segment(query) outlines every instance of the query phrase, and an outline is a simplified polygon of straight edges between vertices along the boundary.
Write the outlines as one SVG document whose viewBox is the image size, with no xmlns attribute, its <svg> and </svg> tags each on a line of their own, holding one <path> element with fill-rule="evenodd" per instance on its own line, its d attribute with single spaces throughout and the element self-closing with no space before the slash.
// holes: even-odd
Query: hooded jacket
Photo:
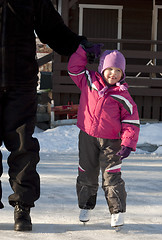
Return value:
<svg viewBox="0 0 162 240">
<path fill-rule="evenodd" d="M 62 55 L 71 55 L 77 48 L 83 37 L 80 37 L 71 31 L 64 23 L 61 17 L 54 8 L 50 0 L 0 0 L 0 87 L 17 86 L 32 86 L 37 84 L 37 77 L 38 69 L 36 59 L 36 51 L 35 32 L 43 43 L 48 44 L 53 50 Z"/>
<path fill-rule="evenodd" d="M 123 85 L 118 84 L 114 86 L 108 87 L 103 80 L 101 74 L 94 71 L 90 71 L 86 69 L 87 61 L 86 53 L 80 45 L 76 52 L 70 57 L 68 65 L 68 70 L 69 74 L 72 79 L 81 90 L 80 102 L 78 112 L 77 126 L 83 131 L 90 135 L 94 137 L 100 138 L 111 139 L 121 139 L 121 145 L 129 147 L 135 150 L 138 139 L 139 131 L 139 119 L 137 107 L 135 103 L 127 90 L 128 86 L 125 82 Z"/>
</svg>

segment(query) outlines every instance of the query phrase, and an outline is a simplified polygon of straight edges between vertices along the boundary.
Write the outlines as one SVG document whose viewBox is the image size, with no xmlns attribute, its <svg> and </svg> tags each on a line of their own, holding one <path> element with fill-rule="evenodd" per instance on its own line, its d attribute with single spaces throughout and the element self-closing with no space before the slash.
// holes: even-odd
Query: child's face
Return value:
<svg viewBox="0 0 162 240">
<path fill-rule="evenodd" d="M 105 69 L 103 74 L 105 79 L 106 80 L 108 84 L 113 85 L 117 83 L 119 81 L 120 81 L 123 74 L 122 75 L 122 70 L 119 68 L 112 67 Z"/>
</svg>

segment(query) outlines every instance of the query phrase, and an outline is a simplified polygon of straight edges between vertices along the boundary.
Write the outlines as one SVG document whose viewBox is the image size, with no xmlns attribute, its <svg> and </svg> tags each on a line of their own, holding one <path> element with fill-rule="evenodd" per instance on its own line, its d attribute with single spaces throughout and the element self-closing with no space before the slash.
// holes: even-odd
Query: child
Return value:
<svg viewBox="0 0 162 240">
<path fill-rule="evenodd" d="M 126 197 L 125 184 L 121 176 L 121 171 L 122 159 L 128 157 L 131 151 L 135 151 L 139 133 L 139 120 L 137 107 L 127 90 L 128 86 L 125 80 L 125 58 L 119 51 L 115 50 L 111 51 L 107 50 L 101 55 L 98 68 L 98 72 L 86 70 L 87 58 L 87 54 L 98 54 L 100 45 L 96 44 L 92 47 L 87 49 L 80 44 L 77 50 L 71 57 L 69 61 L 68 68 L 69 74 L 72 79 L 81 90 L 80 103 L 78 113 L 77 125 L 80 129 L 79 138 L 79 162 L 77 182 L 76 186 L 78 199 L 78 205 L 81 210 L 79 219 L 83 222 L 89 221 L 89 212 L 95 207 L 98 187 L 98 180 L 100 169 L 102 173 L 102 187 L 105 193 L 105 197 L 111 214 L 111 226 L 116 227 L 124 224 L 124 213 L 126 210 Z"/>
</svg>

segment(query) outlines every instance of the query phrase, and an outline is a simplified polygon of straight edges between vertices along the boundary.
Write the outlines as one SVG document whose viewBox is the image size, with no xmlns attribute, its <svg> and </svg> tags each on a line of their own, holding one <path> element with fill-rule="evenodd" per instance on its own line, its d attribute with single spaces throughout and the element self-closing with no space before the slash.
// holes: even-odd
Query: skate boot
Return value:
<svg viewBox="0 0 162 240">
<path fill-rule="evenodd" d="M 32 230 L 32 226 L 30 214 L 30 207 L 25 207 L 19 204 L 18 203 L 15 207 L 14 214 L 14 221 L 15 219 L 14 230 L 17 231 L 30 231 Z"/>
<path fill-rule="evenodd" d="M 124 213 L 118 212 L 120 213 L 112 214 L 111 217 L 111 227 L 119 227 L 123 225 L 124 225 Z"/>
<path fill-rule="evenodd" d="M 89 221 L 90 219 L 90 210 L 88 209 L 81 209 L 80 211 L 79 220 L 84 223 Z"/>
</svg>

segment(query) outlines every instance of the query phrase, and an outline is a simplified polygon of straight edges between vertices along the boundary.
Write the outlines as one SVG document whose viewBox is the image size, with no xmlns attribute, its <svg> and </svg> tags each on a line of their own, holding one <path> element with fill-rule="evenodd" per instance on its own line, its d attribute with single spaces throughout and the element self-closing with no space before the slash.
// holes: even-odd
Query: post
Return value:
<svg viewBox="0 0 162 240">
<path fill-rule="evenodd" d="M 50 128 L 53 128 L 55 124 L 53 123 L 55 123 L 55 119 L 54 106 L 54 100 L 51 100 L 51 115 L 50 124 Z"/>
<path fill-rule="evenodd" d="M 153 4 L 152 17 L 152 27 L 151 40 L 152 40 L 156 41 L 157 39 L 157 24 L 158 12 L 157 14 L 158 9 L 155 4 L 155 0 L 153 0 Z M 157 51 L 157 44 L 151 44 L 151 51 Z M 153 66 L 154 65 L 156 65 L 156 59 L 152 59 Z M 152 73 L 152 76 L 150 77 L 156 77 L 156 73 Z"/>
<path fill-rule="evenodd" d="M 69 0 L 62 0 L 61 3 L 62 1 L 61 11 L 61 15 L 64 21 L 67 26 L 69 25 Z"/>
</svg>

